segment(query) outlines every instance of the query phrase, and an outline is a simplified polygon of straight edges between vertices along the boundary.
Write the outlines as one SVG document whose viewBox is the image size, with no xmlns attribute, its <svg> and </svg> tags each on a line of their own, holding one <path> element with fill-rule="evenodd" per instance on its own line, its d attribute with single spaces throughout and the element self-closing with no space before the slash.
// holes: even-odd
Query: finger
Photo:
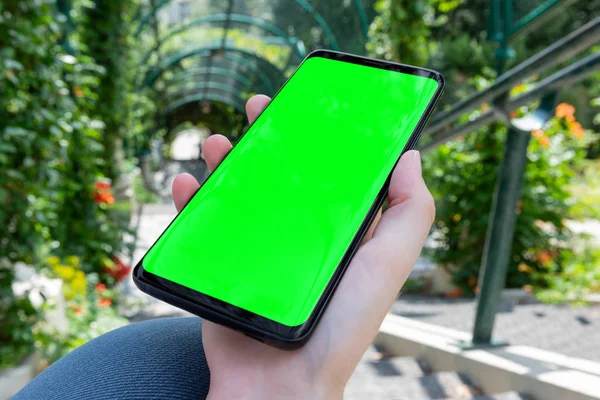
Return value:
<svg viewBox="0 0 600 400">
<path fill-rule="evenodd" d="M 199 187 L 199 185 L 195 178 L 191 174 L 183 173 L 176 176 L 172 186 L 172 195 L 174 200 L 175 206 L 178 212 L 185 206 L 191 197 L 195 194 Z"/>
<path fill-rule="evenodd" d="M 335 335 L 342 340 L 334 346 L 338 357 L 342 357 L 352 365 L 350 361 L 357 362 L 376 335 L 382 322 L 398 294 L 401 287 L 415 264 L 427 237 L 433 220 L 434 211 L 433 200 L 421 176 L 420 157 L 418 153 L 410 151 L 406 153 L 399 162 L 392 176 L 389 197 L 390 206 L 382 216 L 374 232 L 372 239 L 362 246 L 357 253 L 344 276 L 324 316 L 325 328 L 317 329 L 317 334 L 332 335 L 336 332 L 344 332 L 344 335 Z M 342 376 L 337 377 L 342 381 L 350 376 L 341 371 Z M 327 325 L 333 331 L 327 332 Z"/>
<path fill-rule="evenodd" d="M 375 217 L 363 239 L 361 243 L 361 245 L 366 243 L 367 242 L 371 239 L 378 224 L 381 218 L 382 214 L 382 209 L 380 208 L 377 213 Z"/>
<path fill-rule="evenodd" d="M 384 302 L 391 304 L 417 260 L 431 228 L 435 213 L 434 201 L 422 178 L 420 154 L 416 151 L 410 151 L 404 155 L 393 173 L 390 185 L 388 202 L 390 206 L 383 215 L 375 230 L 372 238 L 359 252 L 359 263 L 366 264 L 368 269 L 365 273 L 373 275 L 372 283 L 381 285 L 378 289 L 382 303 L 373 303 L 371 306 L 381 311 L 381 319 L 387 311 Z"/>
<path fill-rule="evenodd" d="M 212 172 L 218 165 L 228 153 L 232 147 L 231 143 L 226 137 L 221 135 L 216 134 L 208 137 L 205 141 L 202 148 L 202 154 L 207 164 L 208 170 Z"/>
<path fill-rule="evenodd" d="M 207 163 L 209 171 L 213 171 L 233 147 L 227 138 L 221 135 L 212 135 L 207 139 L 203 145 L 203 156 Z M 262 111 L 270 101 L 270 97 L 263 95 L 256 95 L 249 99 L 246 106 L 247 115 L 250 123 L 252 123 Z"/>
<path fill-rule="evenodd" d="M 271 100 L 268 96 L 262 95 L 255 95 L 249 99 L 246 105 L 246 110 L 249 122 L 251 125 L 255 121 L 258 116 L 269 103 Z"/>
</svg>

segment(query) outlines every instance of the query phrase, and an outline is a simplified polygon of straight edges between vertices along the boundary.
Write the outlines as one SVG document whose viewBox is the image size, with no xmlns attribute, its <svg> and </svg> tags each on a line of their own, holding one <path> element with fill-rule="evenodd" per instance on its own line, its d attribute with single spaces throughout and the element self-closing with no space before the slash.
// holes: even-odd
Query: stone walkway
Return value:
<svg viewBox="0 0 600 400">
<path fill-rule="evenodd" d="M 496 340 L 507 341 L 512 345 L 527 345 L 571 356 L 600 362 L 600 306 L 594 306 L 583 308 L 575 308 L 567 306 L 555 306 L 543 304 L 516 305 L 512 311 L 502 312 L 497 315 L 494 331 Z M 466 332 L 472 332 L 475 315 L 475 300 L 451 300 L 426 296 L 414 296 L 402 295 L 393 307 L 391 313 Z"/>
</svg>

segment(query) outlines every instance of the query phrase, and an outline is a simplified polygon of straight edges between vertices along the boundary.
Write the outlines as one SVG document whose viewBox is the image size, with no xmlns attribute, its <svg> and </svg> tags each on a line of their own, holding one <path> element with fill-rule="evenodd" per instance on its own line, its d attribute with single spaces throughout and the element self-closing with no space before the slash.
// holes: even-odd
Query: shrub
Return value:
<svg viewBox="0 0 600 400">
<path fill-rule="evenodd" d="M 528 150 L 528 163 L 523 183 L 521 199 L 516 210 L 518 215 L 507 280 L 507 287 L 544 288 L 560 285 L 554 278 L 562 281 L 573 273 L 573 265 L 581 264 L 579 256 L 591 258 L 591 253 L 576 251 L 573 243 L 579 236 L 572 232 L 565 223 L 570 217 L 570 210 L 577 201 L 570 192 L 570 186 L 576 178 L 575 171 L 581 168 L 589 141 L 585 131 L 575 119 L 574 108 L 564 103 L 557 107 L 557 115 L 546 124 L 543 130 L 534 131 Z M 424 174 L 437 202 L 437 214 L 433 235 L 435 246 L 428 252 L 436 262 L 452 271 L 454 283 L 466 294 L 475 294 L 498 167 L 501 159 L 506 128 L 500 124 L 494 124 L 479 131 L 441 146 L 424 157 Z M 583 290 L 593 289 L 589 284 Z M 564 296 L 576 294 L 564 292 Z M 522 108 L 519 113 L 528 111 Z M 577 279 L 580 284 L 585 280 Z"/>
</svg>

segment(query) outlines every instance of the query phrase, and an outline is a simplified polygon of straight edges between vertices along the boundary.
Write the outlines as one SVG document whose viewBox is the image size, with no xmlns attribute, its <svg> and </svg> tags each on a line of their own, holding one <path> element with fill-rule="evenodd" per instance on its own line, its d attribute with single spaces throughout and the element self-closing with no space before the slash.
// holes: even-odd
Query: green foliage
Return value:
<svg viewBox="0 0 600 400">
<path fill-rule="evenodd" d="M 18 297 L 13 296 L 11 285 L 13 280 L 12 265 L 7 259 L 0 259 L 0 370 L 18 363 L 27 355 L 30 354 L 33 348 L 33 336 L 32 327 L 39 318 L 39 312 L 35 310 L 30 301 L 27 297 Z"/>
<path fill-rule="evenodd" d="M 31 1 L 0 5 L 0 110 L 0 132 L 2 139 L 0 146 L 0 175 L 4 177 L 0 185 L 0 223 L 4 228 L 0 234 L 0 290 L 2 299 L 0 305 L 0 342 L 3 359 L 8 359 L 7 353 L 14 351 L 16 359 L 31 342 L 30 319 L 35 315 L 27 299 L 17 299 L 12 296 L 13 264 L 19 261 L 33 262 L 52 240 L 52 224 L 58 220 L 60 203 L 63 199 L 63 193 L 56 188 L 72 183 L 63 180 L 68 166 L 69 142 L 74 130 L 73 122 L 81 122 L 81 115 L 74 113 L 75 105 L 63 73 L 77 61 L 61 52 L 56 43 L 60 37 L 60 27 L 53 21 L 51 6 Z"/>
<path fill-rule="evenodd" d="M 127 17 L 135 2 L 130 0 L 97 0 L 83 3 L 82 11 L 83 17 L 80 26 L 81 43 L 85 44 L 85 49 L 97 65 L 101 66 L 103 70 L 99 77 L 99 83 L 95 90 L 100 107 L 95 107 L 92 111 L 95 117 L 104 122 L 105 126 L 102 142 L 105 151 L 112 156 L 114 162 L 105 164 L 105 175 L 113 180 L 120 174 L 119 168 L 122 161 L 118 157 L 118 147 L 120 142 L 126 135 L 129 125 L 127 120 L 130 104 L 127 99 L 130 69 L 128 35 L 132 25 Z"/>
<path fill-rule="evenodd" d="M 565 218 L 569 218 L 571 206 L 578 201 L 568 189 L 575 178 L 575 171 L 583 162 L 588 141 L 570 130 L 569 125 L 563 118 L 553 118 L 542 131 L 536 131 L 528 149 L 528 163 L 524 179 L 521 200 L 517 209 L 518 216 L 506 287 L 521 287 L 525 286 L 546 287 L 552 276 L 549 272 L 548 265 L 553 262 L 559 270 L 570 267 L 577 254 L 572 251 L 572 241 L 578 237 L 565 226 Z M 506 128 L 500 124 L 496 124 L 444 145 L 424 156 L 424 174 L 437 202 L 437 215 L 434 227 L 436 244 L 430 254 L 436 262 L 453 268 L 455 283 L 467 294 L 473 294 L 477 284 L 492 198 L 498 166 L 501 159 Z"/>
<path fill-rule="evenodd" d="M 137 115 L 122 103 L 128 99 L 141 99 L 125 90 L 131 86 L 114 87 L 113 98 L 105 93 L 107 66 L 99 66 L 81 51 L 82 46 L 75 35 L 67 47 L 65 34 L 70 24 L 67 18 L 57 13 L 52 3 L 33 0 L 24 0 L 17 2 L 0 3 L 0 145 L 0 223 L 4 228 L 0 234 L 0 352 L 3 360 L 15 361 L 32 346 L 33 340 L 31 328 L 38 315 L 26 298 L 15 298 L 12 291 L 15 263 L 24 262 L 37 267 L 48 254 L 76 256 L 82 261 L 77 268 L 85 273 L 94 273 L 101 282 L 113 283 L 114 279 L 106 267 L 113 264 L 112 258 L 122 250 L 122 235 L 129 222 L 128 209 L 115 202 L 107 176 L 114 173 L 112 154 L 106 152 L 108 125 Z M 120 137 L 122 130 L 133 126 L 124 123 L 115 136 Z M 138 133 L 141 129 L 139 123 L 132 131 Z M 111 106 L 110 116 L 103 110 Z M 124 110 L 114 115 L 115 107 Z M 107 100 L 113 101 L 117 106 L 107 104 Z"/>
<path fill-rule="evenodd" d="M 369 52 L 378 58 L 397 61 L 408 64 L 419 65 L 425 65 L 429 60 L 429 55 L 436 51 L 438 44 L 430 39 L 432 29 L 447 22 L 447 13 L 459 6 L 464 0 L 380 0 L 374 5 L 379 14 L 375 19 L 371 27 L 370 42 L 366 45 Z"/>
<path fill-rule="evenodd" d="M 600 185 L 597 184 L 600 182 L 600 160 L 590 160 L 585 163 L 581 172 L 575 181 L 570 187 L 570 191 L 578 201 L 573 203 L 569 212 L 577 220 L 593 219 L 600 220 Z M 596 143 L 600 142 L 598 139 Z"/>
</svg>

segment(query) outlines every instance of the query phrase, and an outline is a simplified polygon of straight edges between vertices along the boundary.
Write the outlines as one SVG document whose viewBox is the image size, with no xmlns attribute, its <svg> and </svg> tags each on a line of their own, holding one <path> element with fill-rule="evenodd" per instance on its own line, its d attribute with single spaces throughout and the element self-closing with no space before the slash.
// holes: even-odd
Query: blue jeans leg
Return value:
<svg viewBox="0 0 600 400">
<path fill-rule="evenodd" d="M 53 400 L 102 400 L 106 399 L 117 400 L 121 399 L 134 400 L 168 399 L 173 400 L 204 399 L 208 392 L 210 375 L 202 344 L 201 331 L 201 320 L 197 318 L 163 318 L 132 324 L 108 333 L 91 341 L 70 353 L 52 365 L 13 397 L 14 400 Z"/>
</svg>

